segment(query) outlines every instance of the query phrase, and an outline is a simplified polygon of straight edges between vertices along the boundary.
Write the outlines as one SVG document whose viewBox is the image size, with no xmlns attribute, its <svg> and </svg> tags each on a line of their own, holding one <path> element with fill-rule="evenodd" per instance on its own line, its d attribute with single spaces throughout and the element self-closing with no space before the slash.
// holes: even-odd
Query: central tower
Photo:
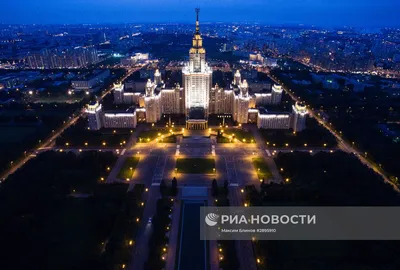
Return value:
<svg viewBox="0 0 400 270">
<path fill-rule="evenodd" d="M 203 46 L 203 40 L 200 33 L 199 16 L 200 9 L 196 7 L 196 29 L 192 41 L 192 46 L 189 52 L 189 61 L 182 70 L 183 78 L 183 84 L 185 100 L 185 114 L 188 122 L 188 128 L 192 128 L 190 124 L 191 120 L 196 120 L 196 123 L 199 122 L 207 121 L 209 110 L 209 101 L 212 82 L 212 70 L 208 65 L 206 61 L 206 52 Z M 207 126 L 206 123 L 204 129 Z"/>
</svg>

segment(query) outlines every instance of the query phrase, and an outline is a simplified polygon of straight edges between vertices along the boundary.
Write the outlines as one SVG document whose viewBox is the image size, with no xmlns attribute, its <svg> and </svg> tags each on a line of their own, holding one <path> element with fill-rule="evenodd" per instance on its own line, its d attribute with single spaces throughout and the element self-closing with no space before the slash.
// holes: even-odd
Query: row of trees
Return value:
<svg viewBox="0 0 400 270">
<path fill-rule="evenodd" d="M 223 196 L 224 197 L 228 197 L 229 191 L 229 183 L 225 178 L 224 182 L 223 187 L 219 187 L 216 179 L 213 179 L 212 184 L 212 188 L 211 193 L 213 197 Z"/>
<path fill-rule="evenodd" d="M 164 197 L 164 198 L 157 200 L 157 206 L 156 215 L 153 217 L 152 222 L 153 230 L 151 238 L 149 239 L 148 248 L 149 252 L 147 261 L 144 268 L 147 270 L 156 270 L 165 268 L 165 262 L 167 251 L 169 239 L 169 233 L 171 224 L 171 220 L 170 215 L 172 211 L 173 203 L 170 199 Z"/>
<path fill-rule="evenodd" d="M 171 186 L 167 186 L 167 185 L 164 179 L 161 180 L 160 185 L 160 193 L 162 197 L 172 196 L 176 196 L 178 193 L 178 189 L 177 180 L 175 177 L 172 179 Z"/>
</svg>

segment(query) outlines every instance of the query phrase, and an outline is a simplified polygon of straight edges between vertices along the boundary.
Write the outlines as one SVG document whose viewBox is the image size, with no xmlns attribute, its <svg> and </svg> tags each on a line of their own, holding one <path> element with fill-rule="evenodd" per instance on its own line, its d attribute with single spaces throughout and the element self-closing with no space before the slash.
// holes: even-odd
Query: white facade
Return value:
<svg viewBox="0 0 400 270">
<path fill-rule="evenodd" d="M 192 40 L 192 46 L 189 52 L 189 62 L 182 68 L 183 89 L 178 85 L 173 89 L 165 89 L 158 68 L 154 73 L 154 81 L 149 80 L 138 87 L 139 83 L 133 82 L 131 87 L 126 83 L 125 88 L 133 88 L 134 92 L 125 92 L 124 85 L 120 84 L 114 84 L 114 103 L 135 104 L 137 107 L 135 111 L 135 120 L 123 113 L 104 113 L 104 121 L 95 111 L 100 109 L 95 108 L 87 111 L 91 118 L 89 125 L 95 129 L 101 127 L 103 121 L 106 127 L 129 127 L 136 126 L 136 122 L 144 121 L 148 123 L 154 123 L 160 120 L 162 114 L 186 114 L 186 127 L 192 129 L 203 129 L 208 127 L 208 114 L 232 114 L 234 120 L 240 124 L 247 123 L 257 123 L 258 128 L 279 129 L 287 129 L 292 128 L 296 132 L 304 129 L 308 110 L 301 104 L 293 105 L 293 112 L 281 113 L 269 112 L 261 107 L 265 105 L 275 105 L 281 103 L 283 88 L 279 85 L 274 84 L 270 93 L 261 92 L 255 93 L 246 80 L 242 80 L 242 75 L 238 69 L 235 73 L 231 88 L 227 90 L 216 86 L 212 89 L 212 68 L 206 63 L 206 54 L 199 28 L 198 13 L 197 9 L 196 31 Z M 263 91 L 265 82 L 256 86 L 261 85 Z M 153 69 L 144 71 L 153 73 Z M 248 93 L 251 89 L 253 94 Z M 268 83 L 268 88 L 272 87 Z"/>
<path fill-rule="evenodd" d="M 271 97 L 271 104 L 280 104 L 281 102 L 283 89 L 281 85 L 274 84 L 272 88 Z"/>
<path fill-rule="evenodd" d="M 123 103 L 124 101 L 124 85 L 120 83 L 118 84 L 114 84 L 114 103 L 119 104 Z"/>
<path fill-rule="evenodd" d="M 88 126 L 90 130 L 97 130 L 101 129 L 102 125 L 102 105 L 97 102 L 87 105 L 86 112 L 88 119 Z"/>
<path fill-rule="evenodd" d="M 212 85 L 212 70 L 206 62 L 205 57 L 206 52 L 202 43 L 203 41 L 200 34 L 198 16 L 198 9 L 197 12 L 196 31 L 192 41 L 192 47 L 189 52 L 189 63 L 182 69 L 184 94 L 185 100 L 185 115 L 189 114 L 190 109 L 195 108 L 203 108 L 207 117 L 209 113 L 209 108 L 210 92 Z"/>
<path fill-rule="evenodd" d="M 266 114 L 258 112 L 257 122 L 257 126 L 258 128 L 269 129 L 289 129 L 290 127 L 291 119 L 291 115 L 290 113 L 280 114 L 275 114 L 271 113 L 271 114 L 268 113 Z"/>
<path fill-rule="evenodd" d="M 137 122 L 136 111 L 132 112 L 120 113 L 104 113 L 103 119 L 103 123 L 105 128 L 135 128 L 137 124 Z"/>
<path fill-rule="evenodd" d="M 248 111 L 250 107 L 250 98 L 251 100 L 248 90 L 249 86 L 246 80 L 242 80 L 244 81 L 239 84 L 239 95 L 235 97 L 234 110 L 234 120 L 238 122 L 240 124 L 247 123 L 248 121 Z"/>
<path fill-rule="evenodd" d="M 235 96 L 233 90 L 225 90 L 217 85 L 215 87 L 211 89 L 210 96 L 210 108 L 209 113 L 212 114 L 231 114 L 234 110 L 234 106 Z"/>
<path fill-rule="evenodd" d="M 182 90 L 178 84 L 176 88 L 174 89 L 164 89 L 160 92 L 161 108 L 161 112 L 164 114 L 178 114 L 183 113 L 183 109 L 182 111 L 180 106 L 181 102 L 181 92 Z"/>
<path fill-rule="evenodd" d="M 300 103 L 295 102 L 297 103 L 296 104 L 292 106 L 293 111 L 292 116 L 292 127 L 294 131 L 295 132 L 299 132 L 305 129 L 306 127 L 306 120 L 308 113 L 308 112 L 305 105 Z"/>
<path fill-rule="evenodd" d="M 159 70 L 157 69 L 154 74 L 154 82 L 156 85 L 160 85 L 162 82 L 161 74 Z"/>
</svg>

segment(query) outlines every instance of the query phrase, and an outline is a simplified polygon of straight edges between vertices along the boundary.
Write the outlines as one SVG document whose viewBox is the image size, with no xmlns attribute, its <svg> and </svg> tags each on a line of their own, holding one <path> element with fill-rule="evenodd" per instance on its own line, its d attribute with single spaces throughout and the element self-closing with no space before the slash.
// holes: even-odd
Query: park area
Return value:
<svg viewBox="0 0 400 270">
<path fill-rule="evenodd" d="M 39 145 L 40 142 L 45 140 L 57 127 L 61 125 L 68 115 L 72 114 L 75 106 L 69 105 L 59 105 L 56 107 L 52 104 L 39 105 L 37 104 L 30 105 L 28 110 L 25 106 L 19 105 L 14 105 L 12 109 L 4 109 L 0 110 L 0 171 L 7 169 L 25 155 L 30 155 L 32 149 Z M 54 109 L 60 109 L 57 111 Z"/>
<path fill-rule="evenodd" d="M 176 164 L 176 170 L 178 173 L 189 174 L 211 174 L 215 173 L 215 159 L 199 158 L 178 158 Z"/>
<path fill-rule="evenodd" d="M 257 172 L 259 179 L 263 179 L 266 180 L 272 177 L 272 174 L 268 166 L 268 165 L 264 159 L 265 158 L 259 157 L 257 158 L 252 158 L 252 162 L 254 167 Z"/>
<path fill-rule="evenodd" d="M 0 219 L 5 222 L 0 222 L 0 235 L 3 247 L 3 258 L 0 262 L 0 269 L 9 269 L 10 264 L 15 269 L 120 269 L 129 263 L 133 243 L 138 225 L 136 220 L 141 217 L 143 206 L 142 194 L 145 187 L 136 184 L 132 191 L 127 192 L 128 184 L 105 184 L 100 180 L 105 178 L 118 157 L 110 153 L 92 151 L 79 154 L 54 152 L 46 152 L 31 160 L 2 184 L 0 191 Z M 21 254 L 24 254 L 24 260 L 21 260 Z"/>
<path fill-rule="evenodd" d="M 57 138 L 56 142 L 57 146 L 62 147 L 120 147 L 126 145 L 130 137 L 134 131 L 131 129 L 103 129 L 95 131 L 96 130 L 88 130 L 87 125 L 87 119 L 82 116 L 77 122 L 62 133 L 60 137 Z"/>
<path fill-rule="evenodd" d="M 312 118 L 307 118 L 306 125 L 306 129 L 300 132 L 295 133 L 291 130 L 273 130 L 261 129 L 260 132 L 267 146 L 272 147 L 316 147 L 320 148 L 327 147 L 336 147 L 337 143 L 335 137 L 326 129 L 318 124 L 316 120 Z"/>
<path fill-rule="evenodd" d="M 136 167 L 139 162 L 140 158 L 136 157 L 128 157 L 125 161 L 123 165 L 123 166 L 118 174 L 117 178 L 125 180 L 129 180 L 132 178 L 133 174 L 135 171 Z"/>
</svg>

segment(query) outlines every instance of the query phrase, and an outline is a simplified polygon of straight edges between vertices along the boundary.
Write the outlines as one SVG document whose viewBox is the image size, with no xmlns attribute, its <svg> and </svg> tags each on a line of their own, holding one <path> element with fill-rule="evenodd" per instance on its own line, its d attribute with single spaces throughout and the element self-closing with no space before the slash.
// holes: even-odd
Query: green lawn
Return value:
<svg viewBox="0 0 400 270">
<path fill-rule="evenodd" d="M 131 179 L 134 172 L 138 163 L 139 163 L 139 158 L 137 157 L 131 157 L 127 158 L 123 166 L 118 174 L 117 178 L 122 179 Z"/>
<path fill-rule="evenodd" d="M 215 160 L 213 159 L 201 158 L 178 158 L 176 164 L 176 169 L 178 173 L 191 174 L 208 174 L 215 173 Z"/>
<path fill-rule="evenodd" d="M 229 129 L 223 129 L 224 131 L 224 135 L 228 136 L 232 136 L 233 134 L 233 137 L 242 142 L 249 143 L 254 143 L 255 141 L 252 132 L 241 129 L 227 128 Z"/>
<path fill-rule="evenodd" d="M 267 164 L 263 158 L 253 158 L 252 161 L 253 164 L 255 169 L 257 172 L 258 176 L 260 179 L 262 178 L 266 180 L 272 177 L 272 174 Z"/>
<path fill-rule="evenodd" d="M 169 138 L 172 134 L 170 132 L 171 129 L 175 134 L 178 133 L 182 133 L 181 129 L 175 128 L 170 129 L 164 128 L 153 128 L 153 129 L 145 131 L 143 131 L 139 134 L 138 139 L 140 143 L 145 143 L 150 142 L 158 138 L 160 142 L 173 142 L 173 139 Z"/>
<path fill-rule="evenodd" d="M 230 143 L 230 139 L 222 136 L 217 136 L 217 143 Z"/>
</svg>

